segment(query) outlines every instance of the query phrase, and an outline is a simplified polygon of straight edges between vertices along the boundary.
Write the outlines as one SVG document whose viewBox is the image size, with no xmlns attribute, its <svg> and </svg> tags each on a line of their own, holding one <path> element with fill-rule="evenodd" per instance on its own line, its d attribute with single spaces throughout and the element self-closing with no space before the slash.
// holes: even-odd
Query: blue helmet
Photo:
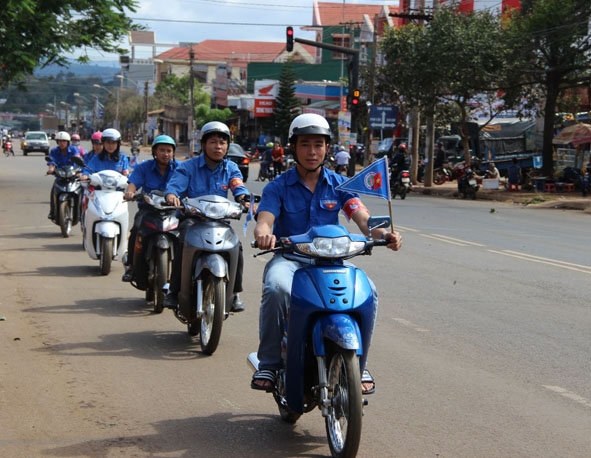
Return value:
<svg viewBox="0 0 591 458">
<path fill-rule="evenodd" d="M 173 153 L 176 149 L 176 144 L 175 140 L 171 137 L 167 135 L 163 134 L 164 135 L 160 135 L 153 140 L 152 145 L 152 153 L 154 154 L 156 148 L 158 144 L 167 144 L 172 146 L 173 148 Z"/>
</svg>

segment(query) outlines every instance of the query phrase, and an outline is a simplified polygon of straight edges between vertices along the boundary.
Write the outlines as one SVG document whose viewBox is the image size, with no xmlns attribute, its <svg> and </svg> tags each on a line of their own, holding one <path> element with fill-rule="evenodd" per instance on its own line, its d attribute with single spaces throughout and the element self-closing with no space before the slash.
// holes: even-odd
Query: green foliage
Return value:
<svg viewBox="0 0 591 458">
<path fill-rule="evenodd" d="M 282 139 L 282 144 L 287 144 L 287 138 L 290 124 L 297 115 L 297 109 L 300 105 L 299 99 L 295 95 L 295 83 L 296 77 L 291 62 L 287 61 L 283 66 L 281 70 L 279 82 L 279 88 L 276 100 L 276 106 L 274 112 L 274 125 L 272 129 L 273 135 Z"/>
<path fill-rule="evenodd" d="M 551 143 L 554 132 L 555 114 L 561 98 L 568 94 L 568 89 L 580 87 L 588 88 L 591 83 L 591 36 L 589 32 L 589 22 L 591 15 L 591 3 L 587 0 L 530 0 L 525 2 L 522 14 L 514 15 L 506 24 L 506 36 L 516 45 L 512 48 L 511 61 L 515 63 L 510 72 L 514 86 L 520 90 L 539 91 L 544 102 L 542 113 L 544 117 L 543 152 L 544 175 L 553 176 L 553 148 Z"/>
<path fill-rule="evenodd" d="M 0 12 L 0 88 L 6 87 L 12 82 L 21 83 L 24 77 L 32 74 L 35 68 L 53 63 L 66 66 L 68 57 L 78 49 L 85 50 L 95 48 L 108 53 L 117 52 L 124 53 L 117 43 L 132 29 L 137 28 L 126 15 L 128 11 L 135 12 L 137 4 L 135 0 L 5 0 Z M 88 61 L 88 56 L 82 56 L 77 60 Z"/>
<path fill-rule="evenodd" d="M 203 104 L 197 106 L 196 113 L 196 121 L 198 128 L 202 127 L 206 122 L 214 121 L 227 122 L 232 115 L 232 111 L 230 108 L 218 109 L 212 109 L 207 105 Z"/>
</svg>

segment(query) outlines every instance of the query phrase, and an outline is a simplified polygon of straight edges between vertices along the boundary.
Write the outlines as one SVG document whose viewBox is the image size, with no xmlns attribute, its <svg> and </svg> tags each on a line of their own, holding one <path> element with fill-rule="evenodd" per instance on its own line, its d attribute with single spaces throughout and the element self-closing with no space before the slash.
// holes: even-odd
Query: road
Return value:
<svg viewBox="0 0 591 458">
<path fill-rule="evenodd" d="M 591 450 L 591 331 L 589 240 L 590 216 L 579 212 L 527 208 L 499 203 L 434 198 L 414 195 L 393 202 L 394 223 L 404 236 L 402 251 L 375 250 L 372 257 L 356 258 L 356 264 L 365 268 L 380 290 L 380 310 L 369 361 L 378 388 L 366 407 L 360 457 L 504 457 L 588 457 Z M 230 317 L 224 325 L 220 347 L 212 357 L 206 357 L 169 310 L 157 316 L 144 304 L 142 293 L 119 281 L 124 268 L 116 264 L 110 276 L 99 276 L 99 266 L 82 251 L 78 225 L 69 239 L 61 238 L 58 228 L 46 219 L 52 177 L 45 177 L 45 163 L 41 155 L 21 156 L 0 159 L 0 347 L 0 457 L 34 457 L 311 457 L 330 456 L 319 410 L 304 415 L 294 427 L 281 423 L 270 395 L 249 389 L 251 374 L 244 361 L 249 352 L 256 350 L 258 339 L 258 308 L 262 271 L 267 257 L 251 258 L 252 250 L 246 246 L 245 312 Z M 378 199 L 364 199 L 374 214 L 387 213 L 387 203 Z M 249 180 L 251 191 L 260 192 L 263 184 Z M 243 240 L 252 239 L 252 224 Z M 242 220 L 235 228 L 242 233 Z"/>
</svg>

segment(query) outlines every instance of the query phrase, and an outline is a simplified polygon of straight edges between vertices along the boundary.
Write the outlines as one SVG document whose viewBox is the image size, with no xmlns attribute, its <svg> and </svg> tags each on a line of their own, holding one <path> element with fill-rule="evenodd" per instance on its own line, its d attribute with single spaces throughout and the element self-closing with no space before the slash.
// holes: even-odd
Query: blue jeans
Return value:
<svg viewBox="0 0 591 458">
<path fill-rule="evenodd" d="M 264 270 L 262 298 L 259 320 L 259 337 L 260 341 L 258 351 L 259 369 L 277 370 L 283 368 L 283 362 L 281 356 L 281 343 L 284 331 L 291 298 L 291 290 L 293 278 L 295 271 L 308 264 L 285 258 L 280 254 L 276 254 L 267 264 Z M 372 328 L 372 335 L 377 315 L 378 297 L 375 286 L 370 279 L 374 300 L 374 312 Z M 367 342 L 365 353 L 369 351 L 371 342 Z"/>
</svg>

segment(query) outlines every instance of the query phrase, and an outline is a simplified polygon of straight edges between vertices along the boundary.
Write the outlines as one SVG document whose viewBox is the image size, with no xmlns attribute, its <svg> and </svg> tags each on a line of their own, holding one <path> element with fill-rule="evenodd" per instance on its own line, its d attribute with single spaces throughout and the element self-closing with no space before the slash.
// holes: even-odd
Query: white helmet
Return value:
<svg viewBox="0 0 591 458">
<path fill-rule="evenodd" d="M 221 122 L 217 121 L 213 121 L 205 124 L 201 129 L 201 143 L 205 142 L 209 136 L 209 134 L 213 134 L 216 133 L 221 135 L 226 138 L 226 140 L 229 144 L 231 135 L 230 136 L 230 131 L 227 125 Z"/>
<path fill-rule="evenodd" d="M 56 134 L 55 139 L 56 141 L 61 140 L 65 140 L 69 142 L 71 141 L 71 137 L 70 136 L 67 132 L 63 131 L 61 131 Z"/>
<path fill-rule="evenodd" d="M 310 113 L 306 113 L 298 116 L 291 123 L 289 130 L 289 143 L 295 143 L 295 137 L 301 135 L 312 134 L 325 136 L 328 144 L 330 142 L 331 134 L 330 126 L 329 125 L 325 118 L 319 115 Z"/>
<path fill-rule="evenodd" d="M 121 142 L 121 135 L 119 131 L 113 128 L 107 128 L 109 129 L 105 129 L 102 133 L 102 141 L 108 141 Z"/>
</svg>

